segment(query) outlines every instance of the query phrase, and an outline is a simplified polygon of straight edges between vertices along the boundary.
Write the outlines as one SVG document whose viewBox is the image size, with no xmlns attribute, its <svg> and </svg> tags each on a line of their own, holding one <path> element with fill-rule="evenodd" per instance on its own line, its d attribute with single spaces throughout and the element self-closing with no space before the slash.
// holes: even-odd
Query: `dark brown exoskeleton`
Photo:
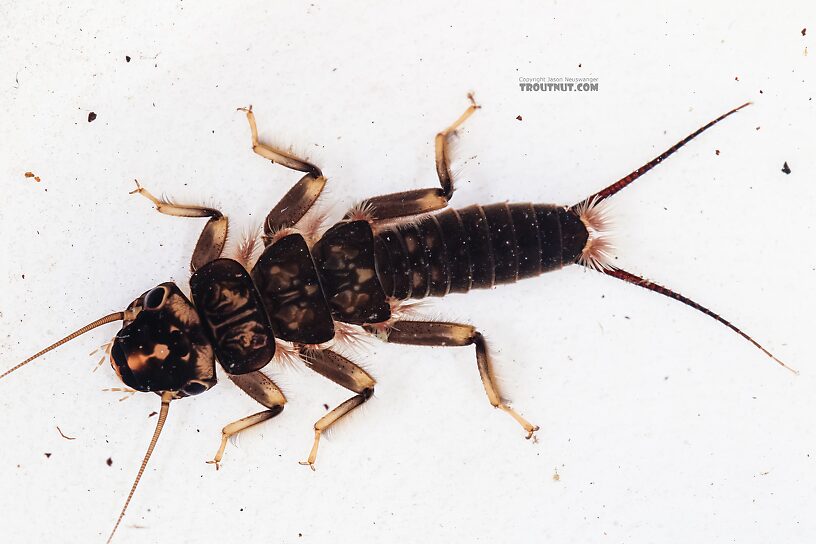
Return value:
<svg viewBox="0 0 816 544">
<path fill-rule="evenodd" d="M 466 292 L 532 277 L 575 263 L 685 303 L 731 328 L 781 365 L 785 365 L 733 324 L 684 296 L 609 264 L 610 247 L 603 233 L 607 226 L 602 201 L 621 190 L 708 128 L 747 105 L 737 107 L 700 128 L 645 165 L 601 191 L 572 206 L 504 203 L 455 210 L 447 207 L 454 190 L 449 163 L 448 137 L 479 107 L 470 96 L 471 104 L 455 123 L 436 136 L 436 168 L 442 188 L 422 189 L 370 198 L 321 235 L 304 219 L 327 184 L 318 166 L 260 142 L 252 108 L 245 109 L 251 130 L 253 151 L 265 158 L 305 174 L 267 216 L 262 237 L 265 249 L 253 264 L 254 238 L 241 245 L 236 259 L 222 258 L 228 230 L 227 218 L 216 209 L 175 204 L 155 197 L 137 183 L 136 192 L 151 200 L 159 212 L 180 217 L 209 217 L 192 256 L 191 301 L 174 283 L 163 283 L 138 297 L 123 311 L 113 313 L 86 326 L 3 373 L 2 378 L 45 353 L 98 326 L 120 320 L 124 323 L 110 345 L 110 362 L 117 375 L 132 390 L 160 394 L 161 407 L 156 430 L 109 541 L 120 524 L 164 424 L 171 401 L 204 392 L 216 384 L 215 361 L 220 363 L 231 380 L 266 409 L 224 426 L 219 449 L 211 462 L 218 467 L 230 436 L 280 414 L 287 399 L 262 369 L 273 359 L 294 358 L 355 394 L 314 423 L 314 444 L 305 464 L 314 468 L 321 433 L 372 396 L 376 382 L 369 373 L 331 348 L 336 341 L 370 333 L 388 342 L 428 346 L 475 346 L 477 366 L 490 403 L 515 418 L 529 439 L 538 428 L 503 402 L 494 378 L 484 336 L 470 324 L 410 319 L 410 300 Z"/>
</svg>

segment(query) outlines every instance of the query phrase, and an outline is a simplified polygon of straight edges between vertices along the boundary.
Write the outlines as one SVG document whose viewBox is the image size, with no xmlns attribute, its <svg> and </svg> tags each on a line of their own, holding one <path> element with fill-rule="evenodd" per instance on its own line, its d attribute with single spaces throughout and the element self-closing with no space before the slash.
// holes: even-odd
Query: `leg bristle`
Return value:
<svg viewBox="0 0 816 544">
<path fill-rule="evenodd" d="M 364 220 L 370 223 L 374 220 L 374 207 L 370 201 L 364 200 L 355 205 L 346 213 L 345 218 L 351 221 Z"/>
<path fill-rule="evenodd" d="M 291 234 L 299 232 L 296 228 L 287 227 L 275 231 L 268 235 L 263 235 L 262 238 L 266 246 L 271 245 L 283 238 Z"/>
<path fill-rule="evenodd" d="M 291 343 L 276 339 L 276 348 L 274 358 L 273 356 L 274 361 L 284 366 L 300 369 L 302 361 L 300 358 L 297 348 Z"/>
<path fill-rule="evenodd" d="M 261 229 L 259 225 L 254 228 L 244 231 L 240 241 L 235 249 L 233 258 L 244 266 L 248 271 L 253 266 L 256 259 L 256 253 L 261 247 L 260 239 L 261 233 Z"/>
<path fill-rule="evenodd" d="M 335 321 L 334 325 L 335 327 L 334 345 L 341 348 L 348 348 L 355 351 L 359 351 L 370 347 L 370 334 L 361 327 L 356 325 Z"/>
<path fill-rule="evenodd" d="M 314 206 L 296 225 L 310 245 L 312 245 L 318 241 L 322 235 L 330 214 L 330 210 L 326 208 Z"/>
</svg>

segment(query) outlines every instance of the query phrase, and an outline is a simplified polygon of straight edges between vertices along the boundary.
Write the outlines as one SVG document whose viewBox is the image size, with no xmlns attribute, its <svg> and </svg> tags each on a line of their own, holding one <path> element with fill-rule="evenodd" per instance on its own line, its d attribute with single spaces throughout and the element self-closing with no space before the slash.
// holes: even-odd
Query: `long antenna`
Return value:
<svg viewBox="0 0 816 544">
<path fill-rule="evenodd" d="M 729 328 L 747 340 L 773 360 L 784 368 L 798 375 L 798 371 L 788 366 L 748 335 L 740 329 L 714 312 L 694 301 L 680 294 L 660 285 L 616 267 L 610 266 L 602 268 L 593 268 L 603 273 L 626 282 L 658 293 L 678 301 L 691 307 L 711 317 Z"/>
<path fill-rule="evenodd" d="M 122 520 L 129 505 L 154 449 L 166 420 L 169 410 L 170 401 L 173 399 L 174 395 L 173 391 L 164 391 L 161 397 L 161 407 L 156 428 L 134 482 L 123 507 L 114 527 L 106 543 L 110 544 Z"/>
<path fill-rule="evenodd" d="M 573 208 L 593 202 L 597 203 L 613 195 L 621 190 L 649 171 L 664 160 L 673 154 L 686 144 L 709 128 L 731 115 L 751 104 L 751 102 L 746 102 L 713 120 L 681 140 L 652 160 L 619 180 L 598 192 L 586 198 L 572 207 Z"/>
<path fill-rule="evenodd" d="M 0 373 L 0 380 L 25 365 L 52 350 L 77 337 L 95 328 L 105 324 L 124 319 L 124 312 L 116 312 L 95 321 L 78 330 L 66 337 L 39 352 L 22 362 L 1 374 Z"/>
</svg>

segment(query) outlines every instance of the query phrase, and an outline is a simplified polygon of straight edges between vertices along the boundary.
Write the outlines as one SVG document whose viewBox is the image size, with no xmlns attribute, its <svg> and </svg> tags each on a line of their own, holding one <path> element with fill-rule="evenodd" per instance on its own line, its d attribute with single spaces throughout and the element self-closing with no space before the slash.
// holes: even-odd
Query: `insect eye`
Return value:
<svg viewBox="0 0 816 544">
<path fill-rule="evenodd" d="M 197 395 L 207 390 L 208 388 L 205 384 L 195 381 L 191 381 L 184 386 L 182 390 L 186 395 L 192 396 Z"/>
<path fill-rule="evenodd" d="M 114 342 L 113 346 L 111 349 L 111 357 L 118 367 L 123 367 L 127 366 L 127 358 L 121 346 L 118 342 Z"/>
<path fill-rule="evenodd" d="M 167 291 L 164 287 L 160 286 L 150 290 L 144 298 L 143 308 L 147 310 L 155 310 L 160 309 L 164 302 L 166 297 Z"/>
</svg>

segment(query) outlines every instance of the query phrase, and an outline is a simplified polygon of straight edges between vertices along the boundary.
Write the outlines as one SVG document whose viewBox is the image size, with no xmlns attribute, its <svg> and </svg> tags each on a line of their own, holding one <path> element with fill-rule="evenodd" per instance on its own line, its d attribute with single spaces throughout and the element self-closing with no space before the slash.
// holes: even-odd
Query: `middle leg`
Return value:
<svg viewBox="0 0 816 544">
<path fill-rule="evenodd" d="M 300 355 L 309 368 L 356 394 L 336 407 L 316 422 L 314 426 L 314 441 L 308 459 L 299 464 L 308 465 L 313 471 L 321 435 L 330 427 L 353 410 L 363 404 L 373 396 L 376 380 L 364 370 L 346 358 L 330 350 L 322 350 L 300 349 Z"/>
<path fill-rule="evenodd" d="M 269 213 L 264 223 L 264 235 L 267 241 L 271 240 L 275 233 L 288 228 L 294 227 L 312 207 L 322 193 L 327 181 L 317 166 L 292 154 L 268 144 L 260 142 L 255 117 L 251 106 L 246 108 L 238 108 L 246 113 L 251 132 L 252 148 L 255 153 L 266 159 L 290 169 L 306 173 L 287 193 Z"/>
<path fill-rule="evenodd" d="M 213 460 L 207 462 L 215 465 L 217 470 L 223 457 L 227 442 L 230 437 L 248 428 L 279 415 L 283 410 L 286 399 L 283 393 L 274 382 L 260 371 L 256 371 L 245 374 L 228 376 L 237 386 L 267 409 L 235 421 L 223 427 L 220 446 Z"/>
</svg>

